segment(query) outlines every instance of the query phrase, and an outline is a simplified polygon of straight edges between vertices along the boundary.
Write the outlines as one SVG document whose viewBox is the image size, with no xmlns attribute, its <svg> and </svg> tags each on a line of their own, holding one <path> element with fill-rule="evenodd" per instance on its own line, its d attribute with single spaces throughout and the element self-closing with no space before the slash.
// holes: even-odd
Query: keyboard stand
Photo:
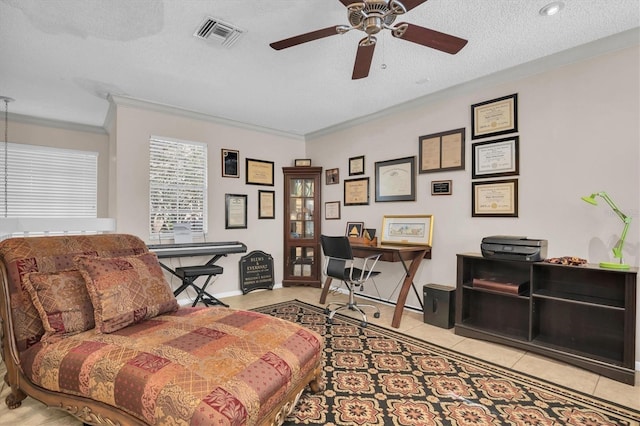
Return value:
<svg viewBox="0 0 640 426">
<path fill-rule="evenodd" d="M 207 306 L 218 305 L 229 306 L 207 292 L 206 293 L 206 288 L 210 282 L 211 278 L 224 272 L 222 266 L 212 265 L 204 265 L 202 266 L 195 266 L 179 267 L 175 269 L 175 275 L 182 280 L 182 285 L 174 291 L 174 296 L 178 296 L 182 292 L 189 287 L 193 287 L 196 291 L 197 295 L 192 305 L 194 308 L 200 300 Z M 205 283 L 200 287 L 195 284 L 195 280 L 202 276 L 207 276 Z"/>
</svg>

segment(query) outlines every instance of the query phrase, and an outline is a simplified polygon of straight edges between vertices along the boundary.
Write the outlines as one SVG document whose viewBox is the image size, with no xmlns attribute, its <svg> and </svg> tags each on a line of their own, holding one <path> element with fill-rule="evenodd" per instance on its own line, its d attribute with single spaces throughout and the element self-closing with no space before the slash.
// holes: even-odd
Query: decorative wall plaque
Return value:
<svg viewBox="0 0 640 426">
<path fill-rule="evenodd" d="M 246 294 L 251 291 L 258 289 L 273 289 L 274 283 L 274 277 L 273 256 L 262 251 L 256 250 L 249 253 L 241 258 L 239 263 L 240 277 L 240 282 L 242 293 Z"/>
</svg>

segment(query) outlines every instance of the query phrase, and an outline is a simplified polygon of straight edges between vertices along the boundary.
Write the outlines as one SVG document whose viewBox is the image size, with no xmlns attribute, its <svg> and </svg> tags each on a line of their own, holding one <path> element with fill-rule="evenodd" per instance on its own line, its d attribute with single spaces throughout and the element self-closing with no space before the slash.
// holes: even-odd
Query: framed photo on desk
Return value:
<svg viewBox="0 0 640 426">
<path fill-rule="evenodd" d="M 383 244 L 413 245 L 422 246 L 432 246 L 433 215 L 384 215 L 383 220 L 381 242 Z"/>
</svg>

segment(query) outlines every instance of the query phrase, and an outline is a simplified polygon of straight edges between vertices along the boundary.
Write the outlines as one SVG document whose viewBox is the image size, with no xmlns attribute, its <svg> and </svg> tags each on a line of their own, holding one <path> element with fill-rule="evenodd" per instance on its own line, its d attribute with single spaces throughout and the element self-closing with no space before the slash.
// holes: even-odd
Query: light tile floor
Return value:
<svg viewBox="0 0 640 426">
<path fill-rule="evenodd" d="M 630 386 L 570 365 L 515 348 L 454 335 L 453 329 L 449 330 L 423 323 L 422 314 L 406 309 L 400 326 L 396 331 L 469 355 L 577 390 L 625 406 L 640 410 L 640 374 L 636 374 L 636 386 Z M 2 382 L 0 409 L 0 425 L 40 425 L 55 426 L 82 424 L 64 413 L 54 409 L 49 409 L 31 398 L 26 398 L 21 407 L 15 410 L 8 410 L 4 402 L 5 397 L 9 392 L 6 385 Z M 260 290 L 243 295 L 224 298 L 225 303 L 236 309 L 249 309 L 289 300 L 296 299 L 312 304 L 319 305 L 320 289 L 301 287 L 290 287 L 271 290 Z M 380 307 L 381 316 L 378 320 L 369 315 L 369 322 L 389 328 L 393 314 L 394 307 L 386 304 L 376 303 Z M 327 302 L 346 299 L 345 294 L 329 294 Z M 0 374 L 4 376 L 4 363 L 0 367 Z M 352 311 L 345 311 L 349 316 Z"/>
</svg>

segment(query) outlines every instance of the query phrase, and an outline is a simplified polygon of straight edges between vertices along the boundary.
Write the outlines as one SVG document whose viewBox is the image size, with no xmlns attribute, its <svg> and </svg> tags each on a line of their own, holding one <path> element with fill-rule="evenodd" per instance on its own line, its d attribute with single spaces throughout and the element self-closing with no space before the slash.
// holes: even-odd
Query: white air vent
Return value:
<svg viewBox="0 0 640 426">
<path fill-rule="evenodd" d="M 193 35 L 198 38 L 206 40 L 219 40 L 224 47 L 231 47 L 245 31 L 228 23 L 227 23 L 216 18 L 206 17 L 197 29 Z"/>
</svg>

